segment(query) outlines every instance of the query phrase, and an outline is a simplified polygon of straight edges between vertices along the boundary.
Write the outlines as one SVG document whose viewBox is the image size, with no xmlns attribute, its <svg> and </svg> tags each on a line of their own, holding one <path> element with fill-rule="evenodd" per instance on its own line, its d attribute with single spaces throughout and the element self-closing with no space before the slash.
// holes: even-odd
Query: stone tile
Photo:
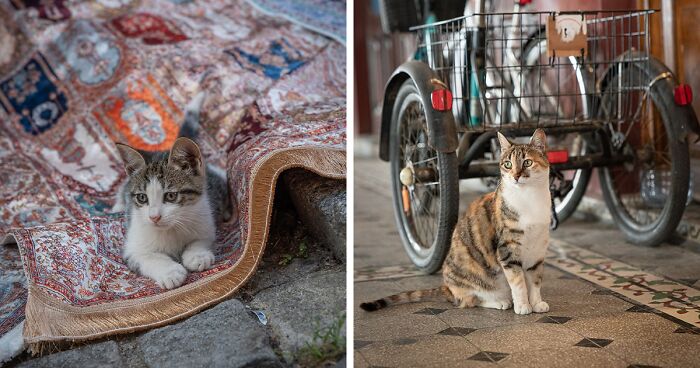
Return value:
<svg viewBox="0 0 700 368">
<path fill-rule="evenodd" d="M 541 349 L 546 349 L 567 348 L 572 346 L 577 342 L 581 340 L 581 336 L 570 330 L 562 325 L 554 324 L 550 324 L 532 323 L 481 329 L 473 332 L 464 337 L 481 350 L 508 353 L 524 352 Z"/>
<path fill-rule="evenodd" d="M 399 289 L 406 291 L 413 290 L 436 288 L 442 286 L 442 276 L 438 272 L 438 274 L 418 276 L 416 277 L 408 277 L 394 280 Z"/>
<path fill-rule="evenodd" d="M 353 345 L 355 350 L 359 350 L 366 346 L 370 345 L 372 342 L 373 341 L 355 340 L 354 339 Z"/>
<path fill-rule="evenodd" d="M 274 367 L 282 366 L 271 346 L 264 327 L 255 320 L 239 300 L 234 299 L 219 304 L 178 324 L 166 326 L 147 332 L 139 337 L 139 346 L 148 367 L 179 367 L 210 366 L 243 367 L 247 366 Z M 177 350 L 177 354 L 173 354 L 173 350 Z"/>
<path fill-rule="evenodd" d="M 448 309 L 432 308 L 424 308 L 420 310 L 413 313 L 415 314 L 434 315 L 438 315 L 446 311 Z"/>
<path fill-rule="evenodd" d="M 694 327 L 690 327 L 680 326 L 673 332 L 676 333 L 683 333 L 700 335 L 700 328 Z"/>
<path fill-rule="evenodd" d="M 356 351 L 355 351 L 353 355 L 354 357 L 354 367 L 357 368 L 369 368 L 370 366 L 369 364 L 362 355 L 362 354 Z"/>
<path fill-rule="evenodd" d="M 442 335 L 455 336 L 465 336 L 470 333 L 476 331 L 475 329 L 458 327 L 450 327 L 446 329 L 439 332 L 438 334 Z"/>
<path fill-rule="evenodd" d="M 371 313 L 362 311 L 356 313 L 356 316 L 361 317 L 355 319 L 354 336 L 357 339 L 369 341 L 376 341 L 436 334 L 449 326 L 437 317 L 438 316 L 414 314 L 416 307 L 421 308 L 420 303 L 413 304 L 407 304 L 394 306 Z"/>
<path fill-rule="evenodd" d="M 642 313 L 655 313 L 654 309 L 650 307 L 642 305 L 633 305 L 633 306 L 629 308 L 626 310 L 627 312 Z"/>
<path fill-rule="evenodd" d="M 677 329 L 678 325 L 657 315 L 649 313 L 627 313 L 581 318 L 568 322 L 566 326 L 584 336 L 617 340 L 617 339 L 640 338 L 650 338 L 657 336 L 669 335 Z"/>
<path fill-rule="evenodd" d="M 117 343 L 113 341 L 106 341 L 100 343 L 92 344 L 69 350 L 26 361 L 16 367 L 28 368 L 53 367 L 94 367 L 98 368 L 119 367 L 126 367 L 120 355 Z"/>
<path fill-rule="evenodd" d="M 468 358 L 470 360 L 489 362 L 497 363 L 508 357 L 509 354 L 505 353 L 494 352 L 486 351 L 482 351 Z"/>
<path fill-rule="evenodd" d="M 622 368 L 627 367 L 628 363 L 622 359 L 602 349 L 593 349 L 581 347 L 570 347 L 558 349 L 544 349 L 512 354 L 498 365 L 515 368 L 528 367 L 568 368 L 584 366 L 588 368 Z"/>
<path fill-rule="evenodd" d="M 667 335 L 651 336 L 647 338 L 627 339 L 622 339 L 616 340 L 604 349 L 632 363 L 642 365 L 654 365 L 664 367 L 696 367 L 700 366 L 700 359 L 697 352 L 700 341 L 700 335 L 682 334 L 671 334 Z"/>
<path fill-rule="evenodd" d="M 346 276 L 344 268 L 322 271 L 301 277 L 294 281 L 277 287 L 266 289 L 257 294 L 250 303 L 251 308 L 263 310 L 267 317 L 269 327 L 277 338 L 281 348 L 287 352 L 294 352 L 313 340 L 314 333 L 334 324 L 346 310 L 346 289 L 345 284 Z"/>
<path fill-rule="evenodd" d="M 543 323 L 548 323 L 563 324 L 567 322 L 573 318 L 568 317 L 554 316 L 544 316 L 536 321 L 536 322 Z"/>
<path fill-rule="evenodd" d="M 538 314 L 522 315 L 516 315 L 512 309 L 506 310 L 500 310 L 477 307 L 472 308 L 453 308 L 441 313 L 438 317 L 452 327 L 463 327 L 477 329 L 528 323 L 534 322 L 543 316 Z"/>
<path fill-rule="evenodd" d="M 580 341 L 575 344 L 575 346 L 583 347 L 598 348 L 602 348 L 608 345 L 614 341 L 612 340 L 607 339 L 593 338 L 585 337 Z"/>
<path fill-rule="evenodd" d="M 550 305 L 550 314 L 575 318 L 587 317 L 623 313 L 632 305 L 631 304 L 617 297 L 609 295 L 598 295 L 582 294 L 566 295 L 555 293 L 550 293 L 545 299 Z"/>
<path fill-rule="evenodd" d="M 408 345 L 404 345 L 396 344 L 395 341 L 386 341 L 374 343 L 362 350 L 362 354 L 369 364 L 375 366 L 408 367 L 428 367 L 447 366 L 448 362 L 459 360 L 466 360 L 471 356 L 477 353 L 477 349 L 462 337 L 452 336 L 433 335 L 417 337 L 415 343 Z"/>
</svg>

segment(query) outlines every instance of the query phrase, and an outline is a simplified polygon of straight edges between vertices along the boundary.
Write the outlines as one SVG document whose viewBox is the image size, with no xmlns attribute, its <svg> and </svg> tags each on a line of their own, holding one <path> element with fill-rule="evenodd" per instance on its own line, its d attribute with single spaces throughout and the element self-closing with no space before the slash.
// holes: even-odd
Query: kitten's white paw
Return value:
<svg viewBox="0 0 700 368">
<path fill-rule="evenodd" d="M 187 270 L 183 266 L 178 263 L 172 263 L 172 264 L 153 275 L 154 280 L 161 288 L 166 289 L 172 289 L 180 286 L 185 280 L 187 276 Z"/>
<path fill-rule="evenodd" d="M 549 307 L 548 303 L 544 302 L 545 301 L 541 301 L 532 306 L 532 308 L 533 312 L 538 313 L 545 313 L 549 311 Z"/>
<path fill-rule="evenodd" d="M 200 249 L 196 250 L 187 250 L 183 253 L 182 258 L 183 265 L 190 271 L 203 271 L 211 267 L 215 260 L 214 254 L 209 250 L 205 250 Z"/>
<path fill-rule="evenodd" d="M 514 307 L 514 310 L 516 314 L 525 315 L 529 314 L 532 312 L 532 308 L 530 304 L 528 303 L 516 303 Z"/>
</svg>

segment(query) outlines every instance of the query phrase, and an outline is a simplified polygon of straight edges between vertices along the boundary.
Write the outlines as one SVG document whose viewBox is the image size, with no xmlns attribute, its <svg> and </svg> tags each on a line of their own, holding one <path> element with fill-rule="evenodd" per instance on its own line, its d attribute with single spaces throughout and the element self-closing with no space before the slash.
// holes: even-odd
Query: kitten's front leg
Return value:
<svg viewBox="0 0 700 368">
<path fill-rule="evenodd" d="M 525 270 L 525 276 L 529 293 L 529 300 L 532 306 L 533 311 L 537 313 L 544 313 L 549 311 L 549 304 L 542 300 L 541 293 L 541 284 L 544 268 L 544 260 L 540 260 L 532 266 Z"/>
<path fill-rule="evenodd" d="M 170 289 L 180 286 L 185 281 L 187 274 L 187 270 L 180 264 L 171 259 L 168 255 L 156 252 L 131 253 L 127 258 L 130 267 L 134 268 L 141 274 L 154 280 L 161 288 Z"/>
<path fill-rule="evenodd" d="M 197 240 L 188 245 L 185 249 L 182 255 L 182 263 L 189 271 L 203 271 L 211 267 L 215 260 L 212 250 L 211 251 L 213 240 L 204 239 L 202 240 Z"/>
</svg>

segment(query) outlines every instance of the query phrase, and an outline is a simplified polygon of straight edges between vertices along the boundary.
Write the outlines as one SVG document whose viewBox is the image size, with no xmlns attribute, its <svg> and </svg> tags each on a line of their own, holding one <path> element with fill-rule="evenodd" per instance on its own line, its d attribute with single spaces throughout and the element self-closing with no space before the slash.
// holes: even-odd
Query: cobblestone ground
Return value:
<svg viewBox="0 0 700 368">
<path fill-rule="evenodd" d="M 361 302 L 403 291 L 440 286 L 440 275 L 422 275 L 415 271 L 400 242 L 393 216 L 389 182 L 388 164 L 374 160 L 355 159 L 355 253 L 354 360 L 357 367 L 458 366 L 475 367 L 501 365 L 519 367 L 700 367 L 699 347 L 700 255 L 693 244 L 665 245 L 655 248 L 643 248 L 625 242 L 622 235 L 614 226 L 590 221 L 571 219 L 554 232 L 550 255 L 546 261 L 543 294 L 551 309 L 549 313 L 520 316 L 508 311 L 477 308 L 457 309 L 447 302 L 430 302 L 399 305 L 372 313 L 363 312 L 356 306 Z M 474 195 L 463 189 L 460 202 L 463 208 Z M 670 293 L 682 299 L 662 304 L 654 303 L 667 297 Z"/>
<path fill-rule="evenodd" d="M 121 336 L 84 345 L 40 357 L 32 357 L 26 354 L 9 363 L 8 367 L 124 367 L 129 368 L 152 367 L 274 367 L 309 366 L 344 366 L 345 347 L 346 269 L 343 258 L 336 255 L 338 245 L 319 242 L 302 222 L 286 192 L 286 186 L 282 180 L 278 188 L 271 232 L 263 258 L 255 275 L 233 298 L 177 323 L 141 333 Z M 295 173 L 295 178 L 305 185 L 324 188 L 322 197 L 314 201 L 301 199 L 308 207 L 321 202 L 325 208 L 304 208 L 298 212 L 322 213 L 329 209 L 345 211 L 345 182 L 328 180 L 312 175 Z M 323 223 L 324 229 L 344 228 L 345 220 L 341 222 Z M 264 312 L 268 324 L 263 325 L 255 315 L 253 310 Z"/>
</svg>

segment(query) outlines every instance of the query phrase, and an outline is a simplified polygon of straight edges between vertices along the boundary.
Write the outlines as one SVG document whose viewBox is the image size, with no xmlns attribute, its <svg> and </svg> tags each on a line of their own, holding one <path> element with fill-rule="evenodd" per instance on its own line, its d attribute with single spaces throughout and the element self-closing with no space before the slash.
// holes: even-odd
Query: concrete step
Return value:
<svg viewBox="0 0 700 368">
<path fill-rule="evenodd" d="M 331 249 L 335 257 L 341 262 L 345 262 L 346 252 L 346 181 L 325 178 L 308 171 L 299 169 L 288 170 L 283 175 L 283 181 L 299 217 L 304 224 L 315 238 Z"/>
</svg>

